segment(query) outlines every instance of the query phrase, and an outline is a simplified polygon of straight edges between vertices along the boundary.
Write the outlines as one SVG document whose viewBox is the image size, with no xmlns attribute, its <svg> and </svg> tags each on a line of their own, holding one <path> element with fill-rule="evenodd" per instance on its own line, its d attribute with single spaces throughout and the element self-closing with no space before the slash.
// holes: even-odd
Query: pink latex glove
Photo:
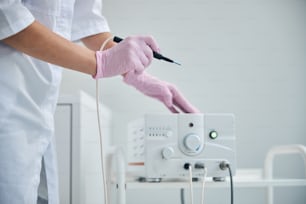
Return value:
<svg viewBox="0 0 306 204">
<path fill-rule="evenodd" d="M 200 113 L 197 109 L 186 100 L 182 94 L 174 85 L 164 81 L 162 81 L 150 75 L 145 72 L 139 74 L 132 71 L 127 72 L 124 77 L 124 82 L 134 87 L 141 92 L 146 95 L 154 98 L 164 103 L 169 110 L 174 113 L 179 113 L 178 108 L 185 113 Z"/>
<path fill-rule="evenodd" d="M 159 49 L 155 41 L 152 37 L 148 36 L 137 36 L 133 37 L 129 37 L 124 40 L 113 47 L 104 51 L 96 51 L 97 69 L 96 76 L 92 76 L 96 79 L 99 78 L 110 77 L 123 74 L 131 70 L 135 70 L 140 73 L 150 64 L 153 58 L 153 54 L 152 50 L 159 52 Z"/>
</svg>

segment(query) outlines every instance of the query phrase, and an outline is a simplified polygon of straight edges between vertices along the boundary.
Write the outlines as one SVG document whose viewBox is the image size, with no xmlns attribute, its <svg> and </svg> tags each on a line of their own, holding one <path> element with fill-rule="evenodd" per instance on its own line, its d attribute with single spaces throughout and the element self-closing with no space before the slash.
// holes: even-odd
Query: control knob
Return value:
<svg viewBox="0 0 306 204">
<path fill-rule="evenodd" d="M 171 158 L 174 154 L 174 149 L 171 147 L 165 147 L 164 149 L 163 147 L 162 153 L 162 157 L 167 160 Z"/>
<path fill-rule="evenodd" d="M 200 148 L 202 144 L 201 140 L 199 136 L 195 134 L 190 134 L 186 136 L 184 140 L 184 145 L 187 149 L 188 150 L 194 153 L 196 153 Z"/>
</svg>

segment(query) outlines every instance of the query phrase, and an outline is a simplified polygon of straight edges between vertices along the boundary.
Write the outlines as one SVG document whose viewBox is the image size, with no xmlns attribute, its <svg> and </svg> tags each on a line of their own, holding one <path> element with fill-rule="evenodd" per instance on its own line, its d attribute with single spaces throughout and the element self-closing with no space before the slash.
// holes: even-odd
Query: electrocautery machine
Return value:
<svg viewBox="0 0 306 204">
<path fill-rule="evenodd" d="M 193 178 L 202 178 L 204 167 L 207 171 L 207 177 L 211 177 L 216 181 L 222 180 L 229 174 L 225 170 L 229 164 L 234 175 L 236 166 L 235 149 L 234 115 L 230 114 L 147 114 L 141 119 L 130 123 L 128 127 L 128 165 L 142 166 L 142 172 L 138 171 L 136 176 L 142 177 L 147 181 L 159 181 L 165 179 L 188 179 L 189 173 L 189 167 L 192 168 L 192 174 Z"/>
</svg>

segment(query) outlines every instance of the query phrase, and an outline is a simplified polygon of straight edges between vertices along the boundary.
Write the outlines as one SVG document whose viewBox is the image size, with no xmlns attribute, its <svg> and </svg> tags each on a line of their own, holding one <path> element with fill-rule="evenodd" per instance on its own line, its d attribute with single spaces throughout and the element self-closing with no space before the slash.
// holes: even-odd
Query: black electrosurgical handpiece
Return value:
<svg viewBox="0 0 306 204">
<path fill-rule="evenodd" d="M 181 65 L 180 63 L 173 61 L 173 60 L 166 57 L 165 57 L 159 53 L 154 51 L 153 50 L 153 54 L 154 58 L 161 60 L 164 60 L 168 62 L 178 64 L 176 65 Z M 122 38 L 115 36 L 113 39 L 113 41 L 118 43 L 123 40 Z"/>
</svg>

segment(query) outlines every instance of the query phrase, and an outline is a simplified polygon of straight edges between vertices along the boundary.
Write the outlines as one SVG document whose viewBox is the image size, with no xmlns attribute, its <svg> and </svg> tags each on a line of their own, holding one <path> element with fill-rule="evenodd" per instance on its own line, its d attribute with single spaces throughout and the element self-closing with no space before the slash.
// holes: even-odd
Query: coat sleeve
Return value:
<svg viewBox="0 0 306 204">
<path fill-rule="evenodd" d="M 72 24 L 72 32 L 71 37 L 73 41 L 79 40 L 85 37 L 96 34 L 104 32 L 109 32 L 110 30 L 107 21 L 103 15 L 102 14 L 102 0 L 76 0 L 74 10 L 74 14 Z"/>
<path fill-rule="evenodd" d="M 19 32 L 27 27 L 32 23 L 34 22 L 34 18 L 30 11 L 22 4 L 21 0 L 1 0 L 0 3 L 0 40 L 4 39 Z"/>
</svg>

